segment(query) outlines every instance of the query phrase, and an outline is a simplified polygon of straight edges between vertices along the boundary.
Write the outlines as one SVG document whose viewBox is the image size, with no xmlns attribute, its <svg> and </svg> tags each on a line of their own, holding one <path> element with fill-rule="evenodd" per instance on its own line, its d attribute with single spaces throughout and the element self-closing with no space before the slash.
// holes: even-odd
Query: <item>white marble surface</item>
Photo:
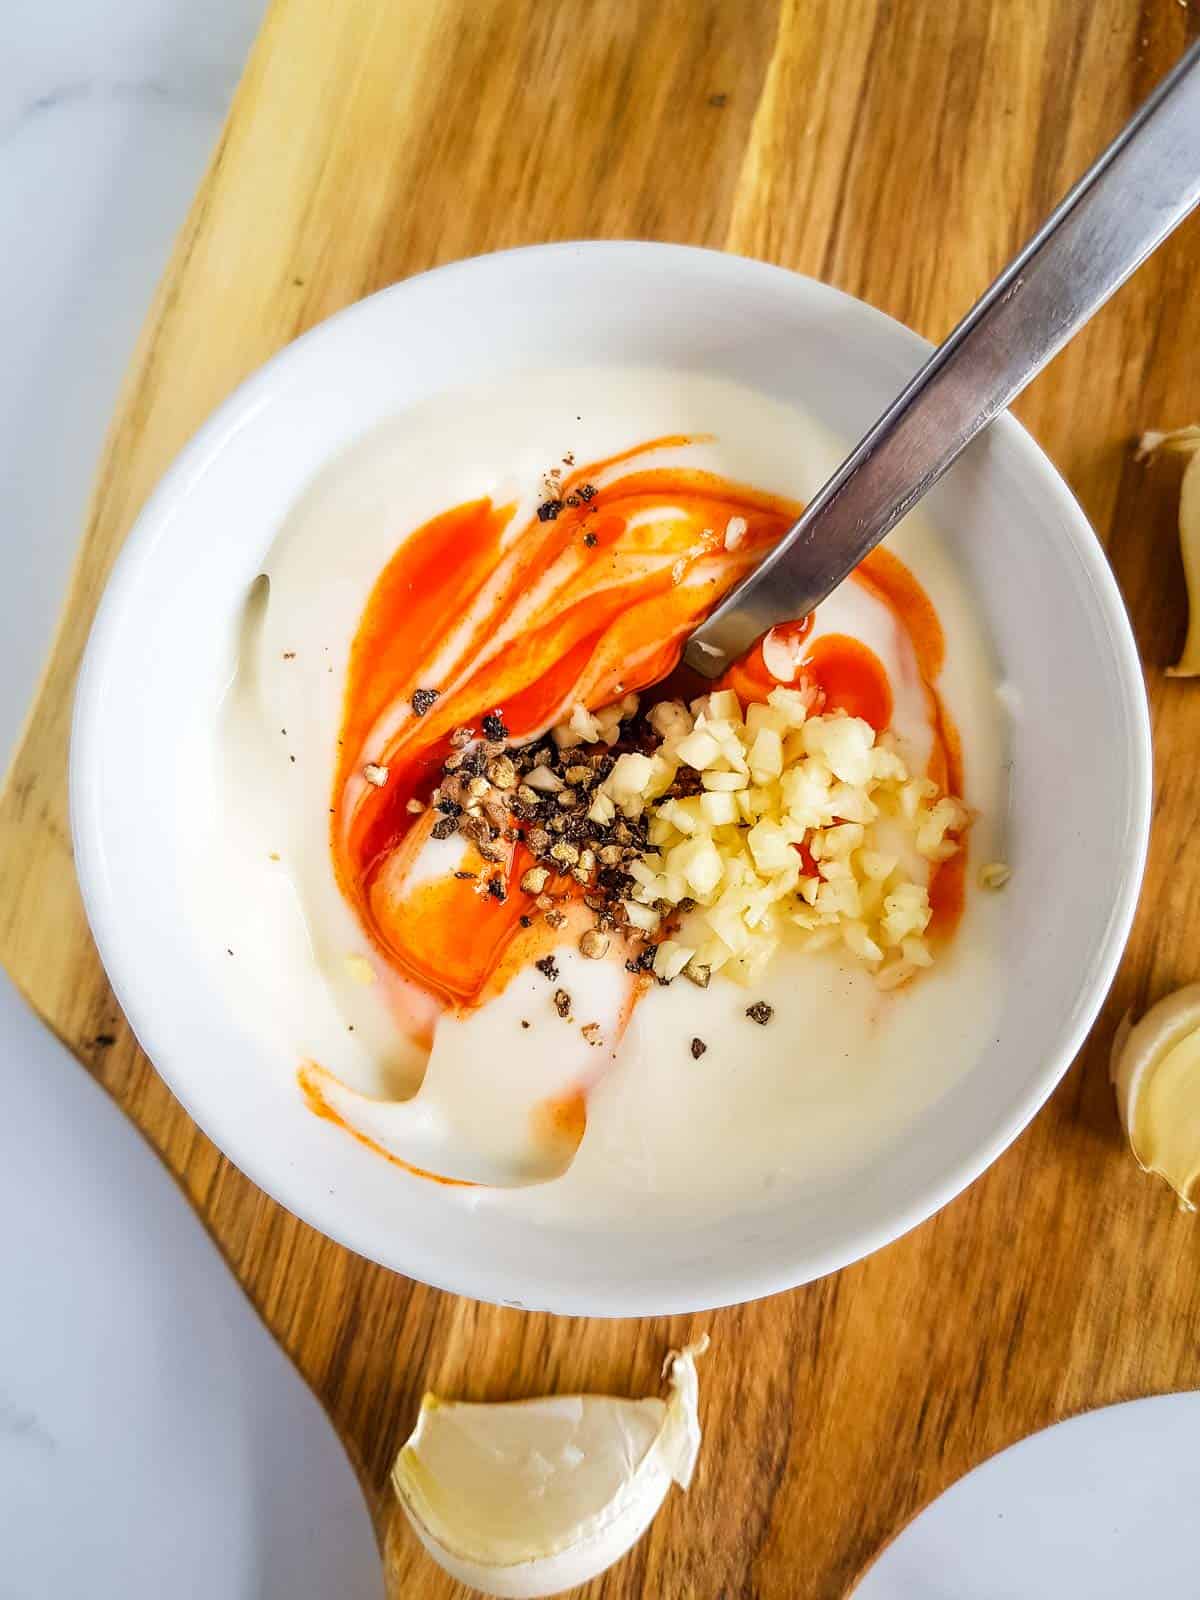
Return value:
<svg viewBox="0 0 1200 1600">
<path fill-rule="evenodd" d="M 0 1600 L 142 1600 L 212 1596 L 227 1600 L 372 1600 L 383 1592 L 374 1543 L 353 1475 L 323 1414 L 264 1331 L 159 1161 L 82 1070 L 33 1020 L 0 976 L 0 1091 L 5 1109 L 0 1195 Z M 262 0 L 9 0 L 0 6 L 0 321 L 5 375 L 0 401 L 0 766 L 6 764 L 52 633 L 105 428 L 133 341 L 216 134 L 260 15 Z"/>
</svg>

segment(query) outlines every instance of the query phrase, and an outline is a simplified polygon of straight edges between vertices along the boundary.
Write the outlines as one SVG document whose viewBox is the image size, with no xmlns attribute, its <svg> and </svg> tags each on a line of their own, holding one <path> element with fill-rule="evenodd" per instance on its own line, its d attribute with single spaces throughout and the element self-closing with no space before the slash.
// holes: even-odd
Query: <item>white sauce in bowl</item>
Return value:
<svg viewBox="0 0 1200 1600">
<path fill-rule="evenodd" d="M 566 1045 L 548 981 L 525 973 L 503 995 L 464 1022 L 448 1012 L 439 1023 L 433 1071 L 388 1010 L 386 973 L 335 883 L 327 828 L 348 651 L 372 584 L 402 538 L 440 510 L 485 494 L 530 513 L 542 495 L 542 473 L 569 452 L 582 464 L 662 433 L 711 433 L 713 442 L 688 448 L 686 461 L 765 491 L 807 498 L 843 454 L 807 417 L 738 386 L 692 374 L 599 367 L 437 397 L 411 410 L 326 469 L 294 509 L 266 561 L 271 592 L 255 618 L 212 745 L 221 812 L 197 898 L 201 918 L 240 957 L 231 982 L 248 1019 L 299 1064 L 313 1059 L 349 1088 L 341 1112 L 406 1161 L 490 1184 L 451 1191 L 461 1203 L 595 1223 L 645 1212 L 696 1219 L 755 1207 L 784 1185 L 862 1170 L 976 1061 L 998 1004 L 1002 978 L 993 952 L 988 899 L 969 882 L 961 926 L 933 969 L 906 988 L 884 994 L 853 959 L 783 950 L 753 992 L 718 977 L 706 991 L 682 981 L 643 996 L 613 1054 L 620 1007 L 606 966 L 561 953 L 577 1018 L 597 1021 L 601 1042 Z M 946 636 L 946 667 L 938 688 L 962 738 L 966 802 L 980 813 L 969 840 L 974 865 L 1003 854 L 1005 720 L 975 609 L 932 529 L 915 514 L 888 541 L 933 599 Z M 929 740 L 923 693 L 910 652 L 888 609 L 851 583 L 822 606 L 814 632 L 848 632 L 868 643 L 888 668 L 895 698 L 894 727 L 913 766 L 922 767 Z M 528 1161 L 528 1109 L 548 1094 L 567 1090 L 584 1075 L 591 1084 L 584 1140 L 567 1169 L 542 1170 Z M 744 1016 L 757 999 L 775 1007 L 765 1028 Z M 371 962 L 379 980 L 365 985 L 357 957 Z M 688 1047 L 695 1036 L 708 1047 L 697 1061 Z M 389 1104 L 363 1107 L 355 1092 Z"/>
</svg>

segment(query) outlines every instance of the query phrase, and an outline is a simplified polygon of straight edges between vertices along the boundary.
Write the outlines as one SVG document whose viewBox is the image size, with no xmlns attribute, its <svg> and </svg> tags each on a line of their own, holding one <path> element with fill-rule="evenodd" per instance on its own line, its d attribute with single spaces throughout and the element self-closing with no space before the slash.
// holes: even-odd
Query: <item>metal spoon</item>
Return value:
<svg viewBox="0 0 1200 1600">
<path fill-rule="evenodd" d="M 995 418 L 1200 201 L 1200 43 L 1195 44 L 821 489 L 785 537 L 692 635 L 684 652 L 687 663 L 706 677 L 716 677 L 776 622 L 805 616 L 832 591 L 937 481 L 977 433 Z"/>
</svg>

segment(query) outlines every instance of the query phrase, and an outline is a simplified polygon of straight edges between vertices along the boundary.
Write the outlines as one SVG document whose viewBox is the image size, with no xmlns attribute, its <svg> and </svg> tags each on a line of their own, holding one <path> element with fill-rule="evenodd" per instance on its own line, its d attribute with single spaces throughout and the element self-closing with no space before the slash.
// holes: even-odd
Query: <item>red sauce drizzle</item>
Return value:
<svg viewBox="0 0 1200 1600">
<path fill-rule="evenodd" d="M 351 652 L 332 801 L 331 850 L 340 887 L 402 987 L 413 984 L 437 1004 L 470 1007 L 493 993 L 550 930 L 519 927 L 526 899 L 517 886 L 531 859 L 518 841 L 498 869 L 472 854 L 463 870 L 504 877 L 507 899 L 479 893 L 479 880 L 440 877 L 411 890 L 408 871 L 428 839 L 437 814 L 409 812 L 409 800 L 426 800 L 440 773 L 453 730 L 498 712 L 511 739 L 534 736 L 581 701 L 593 709 L 654 685 L 653 698 L 694 697 L 715 687 L 678 665 L 683 643 L 696 625 L 794 521 L 800 505 L 700 471 L 650 464 L 655 452 L 694 441 L 671 435 L 575 470 L 561 485 L 562 509 L 555 517 L 515 523 L 515 507 L 480 499 L 452 508 L 425 523 L 400 544 L 370 593 Z M 934 737 L 928 775 L 951 794 L 962 792 L 961 745 L 936 688 L 944 657 L 944 638 L 934 607 L 912 573 L 890 552 L 876 549 L 852 576 L 892 610 L 911 641 L 925 689 Z M 846 635 L 824 635 L 807 645 L 813 618 L 777 627 L 775 636 L 800 658 L 794 686 L 815 686 L 819 709 L 842 709 L 881 730 L 892 722 L 892 689 L 882 662 L 864 643 Z M 934 872 L 930 886 L 935 936 L 951 932 L 963 906 L 964 850 Z M 779 681 L 768 671 L 761 641 L 721 679 L 745 703 L 764 700 Z M 538 1108 L 547 1134 L 578 1139 L 587 1113 L 582 1092 Z M 320 1088 L 320 1068 L 307 1066 L 300 1081 L 309 1106 L 378 1150 L 335 1111 Z M 748 527 L 732 551 L 724 547 L 724 529 L 734 516 Z M 367 763 L 388 768 L 387 784 L 375 788 L 361 776 Z M 413 705 L 417 690 L 439 691 L 422 715 Z"/>
<path fill-rule="evenodd" d="M 516 930 L 523 900 L 515 888 L 530 859 L 518 843 L 504 867 L 508 899 L 479 895 L 477 882 L 451 879 L 406 893 L 407 874 L 437 819 L 409 814 L 408 801 L 428 796 L 450 748 L 449 735 L 459 725 L 480 729 L 484 715 L 498 710 L 511 739 L 538 733 L 579 701 L 595 707 L 657 682 L 672 672 L 688 633 L 794 520 L 798 506 L 697 470 L 640 464 L 640 459 L 690 440 L 672 436 L 576 470 L 562 484 L 563 509 L 555 519 L 514 525 L 514 508 L 473 501 L 430 520 L 400 546 L 372 590 L 352 649 L 333 798 L 332 849 L 340 885 L 375 944 L 402 975 L 451 1004 L 477 1004 Z M 724 529 L 733 516 L 744 519 L 748 530 L 733 552 L 724 548 Z M 387 785 L 375 789 L 360 776 L 366 763 L 388 767 Z M 411 707 L 414 693 L 432 687 L 440 693 L 422 716 Z M 588 500 L 575 492 L 584 484 L 597 487 Z M 468 869 L 494 872 L 474 859 Z"/>
</svg>

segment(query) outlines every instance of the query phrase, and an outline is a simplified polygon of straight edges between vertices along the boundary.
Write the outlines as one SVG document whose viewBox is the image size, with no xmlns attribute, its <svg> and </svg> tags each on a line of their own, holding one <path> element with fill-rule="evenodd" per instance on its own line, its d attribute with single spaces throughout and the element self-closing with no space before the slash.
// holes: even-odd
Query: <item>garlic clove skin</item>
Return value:
<svg viewBox="0 0 1200 1600">
<path fill-rule="evenodd" d="M 427 1394 L 415 1430 L 397 1457 L 391 1480 L 406 1515 L 426 1551 L 453 1577 L 485 1594 L 516 1599 L 562 1593 L 602 1573 L 630 1549 L 652 1521 L 673 1482 L 688 1488 L 700 1445 L 696 1359 L 708 1346 L 707 1336 L 668 1357 L 663 1371 L 671 1386 L 668 1398 L 625 1399 L 580 1394 L 500 1404 L 449 1403 Z"/>
<path fill-rule="evenodd" d="M 1188 628 L 1180 660 L 1167 669 L 1167 676 L 1180 677 L 1200 676 L 1200 426 L 1192 425 L 1165 432 L 1147 432 L 1141 437 L 1136 458 L 1144 461 L 1159 450 L 1191 457 L 1181 482 L 1178 524 L 1180 548 L 1188 598 Z"/>
<path fill-rule="evenodd" d="M 1168 676 L 1200 676 L 1200 445 L 1192 456 L 1181 483 L 1179 515 L 1179 537 L 1189 603 L 1188 628 L 1182 653 L 1177 663 L 1168 669 Z"/>
<path fill-rule="evenodd" d="M 1120 1116 L 1135 1157 L 1144 1170 L 1160 1175 L 1175 1191 L 1182 1209 L 1194 1211 L 1200 1190 L 1200 982 L 1185 987 L 1159 1001 L 1135 1024 L 1128 1016 L 1119 1027 L 1113 1045 L 1110 1070 Z"/>
</svg>

